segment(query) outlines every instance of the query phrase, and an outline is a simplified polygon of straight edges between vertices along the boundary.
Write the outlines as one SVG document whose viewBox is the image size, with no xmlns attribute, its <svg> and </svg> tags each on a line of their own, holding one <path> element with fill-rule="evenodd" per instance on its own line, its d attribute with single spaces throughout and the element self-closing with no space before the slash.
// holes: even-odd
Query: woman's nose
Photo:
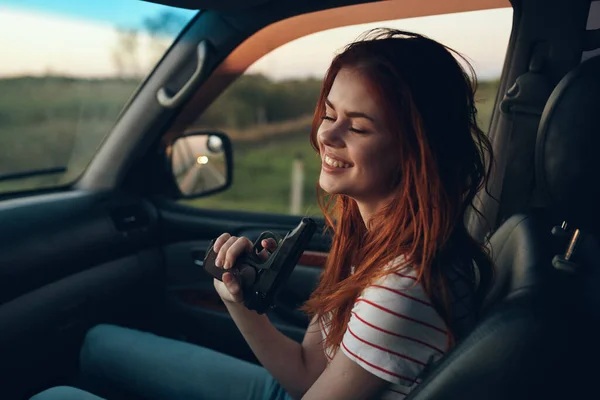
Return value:
<svg viewBox="0 0 600 400">
<path fill-rule="evenodd" d="M 340 126 L 340 124 L 332 124 L 326 128 L 322 128 L 319 132 L 319 137 L 321 142 L 325 145 L 332 147 L 340 147 L 343 143 L 343 131 Z"/>
</svg>

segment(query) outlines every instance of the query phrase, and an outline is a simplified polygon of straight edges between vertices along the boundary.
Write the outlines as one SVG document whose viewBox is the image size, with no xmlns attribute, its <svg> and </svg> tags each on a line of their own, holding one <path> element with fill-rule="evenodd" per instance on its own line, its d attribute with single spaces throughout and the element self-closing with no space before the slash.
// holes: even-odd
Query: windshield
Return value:
<svg viewBox="0 0 600 400">
<path fill-rule="evenodd" d="M 104 0 L 100 2 L 73 2 L 69 0 L 0 0 L 0 53 L 2 57 L 0 64 L 0 192 L 50 187 L 70 183 L 81 174 L 114 124 L 121 110 L 141 83 L 196 12 L 135 0 Z"/>
</svg>

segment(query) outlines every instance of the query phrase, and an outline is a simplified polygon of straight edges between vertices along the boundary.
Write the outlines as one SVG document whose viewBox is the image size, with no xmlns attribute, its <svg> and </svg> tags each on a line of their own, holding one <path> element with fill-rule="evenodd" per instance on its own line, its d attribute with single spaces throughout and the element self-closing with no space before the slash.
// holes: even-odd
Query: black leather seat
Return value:
<svg viewBox="0 0 600 400">
<path fill-rule="evenodd" d="M 486 400 L 505 399 L 564 399 L 599 398 L 595 362 L 599 353 L 597 323 L 600 319 L 600 294 L 600 254 L 594 238 L 600 231 L 600 187 L 598 183 L 600 140 L 600 56 L 586 61 L 565 76 L 554 90 L 545 108 L 538 132 L 536 155 L 536 184 L 543 200 L 544 213 L 512 216 L 496 231 L 490 240 L 497 271 L 493 287 L 483 307 L 483 318 L 474 331 L 442 359 L 407 399 L 413 400 L 436 399 Z M 579 239 L 575 251 L 567 261 L 563 256 L 568 242 L 577 234 Z M 562 220 L 567 222 L 567 230 L 556 229 L 551 233 L 553 225 L 561 225 Z"/>
</svg>

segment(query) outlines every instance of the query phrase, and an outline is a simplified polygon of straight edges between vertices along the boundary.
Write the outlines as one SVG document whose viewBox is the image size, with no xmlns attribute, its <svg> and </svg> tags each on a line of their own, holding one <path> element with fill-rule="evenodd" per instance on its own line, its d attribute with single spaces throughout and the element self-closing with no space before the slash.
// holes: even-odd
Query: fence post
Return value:
<svg viewBox="0 0 600 400">
<path fill-rule="evenodd" d="M 292 166 L 291 182 L 290 205 L 290 215 L 298 215 L 301 213 L 302 205 L 303 187 L 304 175 L 303 160 L 301 154 L 297 154 L 294 158 Z"/>
</svg>

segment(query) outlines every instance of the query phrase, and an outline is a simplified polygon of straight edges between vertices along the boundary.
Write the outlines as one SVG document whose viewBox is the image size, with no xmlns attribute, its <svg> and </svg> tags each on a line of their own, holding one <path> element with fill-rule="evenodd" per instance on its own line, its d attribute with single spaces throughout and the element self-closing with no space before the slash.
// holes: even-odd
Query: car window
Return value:
<svg viewBox="0 0 600 400">
<path fill-rule="evenodd" d="M 193 124 L 192 129 L 218 130 L 226 132 L 232 138 L 234 154 L 234 179 L 231 188 L 217 195 L 193 200 L 183 200 L 187 204 L 205 208 L 315 216 L 321 214 L 316 201 L 316 186 L 321 163 L 310 145 L 308 140 L 313 113 L 323 76 L 335 52 L 367 30 L 376 27 L 392 27 L 424 34 L 449 46 L 465 55 L 474 66 L 479 80 L 477 95 L 478 116 L 483 130 L 488 129 L 512 25 L 512 8 L 506 8 L 356 25 L 319 32 L 296 40 L 278 48 L 257 61 L 212 104 Z"/>
<path fill-rule="evenodd" d="M 197 207 L 283 214 L 320 216 L 316 200 L 316 185 L 320 168 L 320 161 L 309 144 L 308 137 L 314 109 L 324 74 L 336 51 L 368 29 L 382 26 L 402 29 L 424 34 L 449 46 L 465 55 L 473 65 L 478 76 L 477 104 L 479 121 L 483 130 L 488 130 L 512 25 L 512 8 L 499 9 L 441 15 L 357 25 L 323 31 L 296 40 L 276 49 L 256 62 L 213 103 L 193 124 L 192 129 L 219 130 L 227 133 L 232 138 L 234 154 L 234 178 L 232 186 L 226 191 L 209 197 L 182 201 Z"/>
<path fill-rule="evenodd" d="M 0 192 L 52 187 L 72 182 L 81 174 L 114 124 L 124 106 L 179 33 L 197 12 L 134 0 L 114 0 L 73 2 L 66 0 L 0 0 L 0 52 L 2 60 L 0 64 Z"/>
<path fill-rule="evenodd" d="M 590 5 L 586 28 L 587 31 L 591 31 L 600 29 L 600 1 L 596 0 L 591 2 Z M 592 50 L 584 51 L 582 55 L 582 62 L 592 57 L 600 55 L 600 49 L 594 49 Z"/>
</svg>

